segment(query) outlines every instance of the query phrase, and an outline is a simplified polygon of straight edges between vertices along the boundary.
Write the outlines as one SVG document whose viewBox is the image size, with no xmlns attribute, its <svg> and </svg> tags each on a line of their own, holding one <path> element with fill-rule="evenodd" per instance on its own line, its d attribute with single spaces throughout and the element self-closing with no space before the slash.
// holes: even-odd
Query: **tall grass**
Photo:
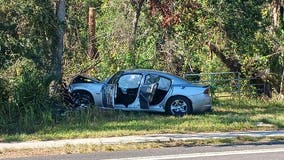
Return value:
<svg viewBox="0 0 284 160">
<path fill-rule="evenodd" d="M 53 121 L 51 109 L 50 104 L 50 99 L 48 93 L 48 89 L 47 85 L 44 85 L 44 74 L 41 72 L 35 69 L 35 66 L 30 65 L 20 67 L 20 71 L 19 75 L 12 79 L 6 80 L 4 89 L 8 94 L 4 101 L 1 101 L 0 112 L 0 133 L 30 133 L 35 131 L 42 126 L 49 125 Z"/>
<path fill-rule="evenodd" d="M 182 133 L 205 132 L 218 132 L 237 131 L 260 130 L 272 130 L 284 128 L 284 102 L 258 100 L 250 99 L 242 99 L 242 101 L 231 99 L 227 99 L 219 101 L 218 105 L 214 105 L 214 111 L 211 113 L 207 113 L 188 115 L 181 117 L 169 116 L 158 113 L 136 112 L 125 112 L 117 110 L 103 110 L 95 107 L 84 110 L 66 112 L 60 116 L 60 120 L 57 124 L 46 126 L 31 134 L 2 135 L 2 140 L 27 140 L 36 139 L 47 140 L 52 139 L 75 138 L 98 137 L 123 136 L 128 135 L 164 133 Z M 257 126 L 259 123 L 268 124 L 270 125 Z"/>
</svg>

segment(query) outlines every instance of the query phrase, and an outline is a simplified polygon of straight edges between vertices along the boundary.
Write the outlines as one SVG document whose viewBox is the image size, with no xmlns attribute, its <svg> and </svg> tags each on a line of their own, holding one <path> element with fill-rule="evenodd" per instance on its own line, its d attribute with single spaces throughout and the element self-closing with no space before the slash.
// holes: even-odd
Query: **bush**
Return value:
<svg viewBox="0 0 284 160">
<path fill-rule="evenodd" d="M 8 121 L 8 117 L 4 115 L 8 115 L 7 111 L 8 112 L 9 110 L 8 109 L 10 92 L 9 91 L 9 84 L 7 80 L 3 78 L 0 78 L 0 127 L 2 131 L 5 127 L 4 123 L 5 124 L 7 124 L 6 122 Z"/>
<path fill-rule="evenodd" d="M 52 123 L 52 116 L 48 87 L 44 80 L 44 73 L 36 68 L 32 62 L 28 61 L 21 61 L 22 64 L 16 67 L 19 72 L 14 78 L 8 80 L 13 81 L 13 86 L 11 89 L 11 97 L 9 103 L 6 99 L 6 105 L 1 105 L 0 112 L 0 132 L 5 133 L 33 132 L 40 127 Z M 0 86 L 2 90 L 3 87 Z"/>
<path fill-rule="evenodd" d="M 7 103 L 9 98 L 9 92 L 8 85 L 9 87 L 8 82 L 6 79 L 2 78 L 0 78 L 0 101 L 1 105 L 3 103 Z"/>
</svg>

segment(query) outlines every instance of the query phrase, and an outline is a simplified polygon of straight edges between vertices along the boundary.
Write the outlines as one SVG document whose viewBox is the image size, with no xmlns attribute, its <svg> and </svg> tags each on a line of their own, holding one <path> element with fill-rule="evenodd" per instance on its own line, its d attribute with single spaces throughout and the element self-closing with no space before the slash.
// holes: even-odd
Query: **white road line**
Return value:
<svg viewBox="0 0 284 160">
<path fill-rule="evenodd" d="M 271 153 L 284 152 L 284 148 L 276 148 L 272 149 L 265 149 L 249 150 L 233 151 L 215 152 L 197 153 L 186 154 L 168 155 L 155 156 L 141 157 L 122 158 L 110 159 L 104 159 L 107 160 L 161 160 L 176 159 L 189 158 L 208 157 L 220 156 L 237 155 L 245 155 L 252 154 L 267 153 Z"/>
</svg>

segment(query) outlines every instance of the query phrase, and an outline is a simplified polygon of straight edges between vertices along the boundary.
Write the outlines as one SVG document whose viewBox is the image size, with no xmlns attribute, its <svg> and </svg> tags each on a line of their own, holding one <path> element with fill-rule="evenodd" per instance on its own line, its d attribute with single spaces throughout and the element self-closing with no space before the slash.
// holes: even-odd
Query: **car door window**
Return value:
<svg viewBox="0 0 284 160">
<path fill-rule="evenodd" d="M 168 91 L 170 87 L 171 83 L 171 80 L 168 79 L 163 77 L 160 77 L 158 84 L 159 84 L 158 87 L 159 90 Z"/>
<path fill-rule="evenodd" d="M 129 74 L 121 76 L 118 82 L 118 87 L 127 89 L 130 88 L 138 88 L 140 84 L 142 77 L 142 75 L 138 74 Z"/>
<path fill-rule="evenodd" d="M 159 76 L 155 75 L 147 75 L 145 79 L 144 85 L 150 85 L 156 83 L 158 83 L 160 78 Z"/>
<path fill-rule="evenodd" d="M 118 89 L 116 101 L 117 104 L 122 104 L 128 107 L 128 105 L 133 103 L 135 100 L 137 96 L 138 91 L 142 77 L 142 75 L 140 74 L 127 74 L 121 76 L 118 81 Z"/>
<path fill-rule="evenodd" d="M 147 86 L 145 89 L 144 93 L 142 95 L 145 97 L 147 97 L 144 101 L 147 101 L 143 103 L 143 100 L 141 97 L 140 104 L 141 102 L 141 107 L 146 106 L 155 105 L 159 104 L 164 98 L 168 92 L 171 86 L 172 81 L 170 79 L 157 75 L 150 74 L 146 76 L 145 79 L 144 85 Z M 143 107 L 145 108 L 147 107 Z"/>
</svg>

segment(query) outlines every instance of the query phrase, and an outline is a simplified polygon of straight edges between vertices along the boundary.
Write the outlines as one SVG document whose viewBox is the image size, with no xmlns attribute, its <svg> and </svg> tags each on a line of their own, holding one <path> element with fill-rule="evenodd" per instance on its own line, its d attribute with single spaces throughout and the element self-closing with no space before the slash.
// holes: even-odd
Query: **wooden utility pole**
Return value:
<svg viewBox="0 0 284 160">
<path fill-rule="evenodd" d="M 89 9 L 88 28 L 88 34 L 89 38 L 88 45 L 88 55 L 91 59 L 96 58 L 98 58 L 99 55 L 97 50 L 96 43 L 96 29 L 95 31 L 96 21 L 95 23 L 96 12 L 95 8 L 91 7 Z"/>
</svg>

